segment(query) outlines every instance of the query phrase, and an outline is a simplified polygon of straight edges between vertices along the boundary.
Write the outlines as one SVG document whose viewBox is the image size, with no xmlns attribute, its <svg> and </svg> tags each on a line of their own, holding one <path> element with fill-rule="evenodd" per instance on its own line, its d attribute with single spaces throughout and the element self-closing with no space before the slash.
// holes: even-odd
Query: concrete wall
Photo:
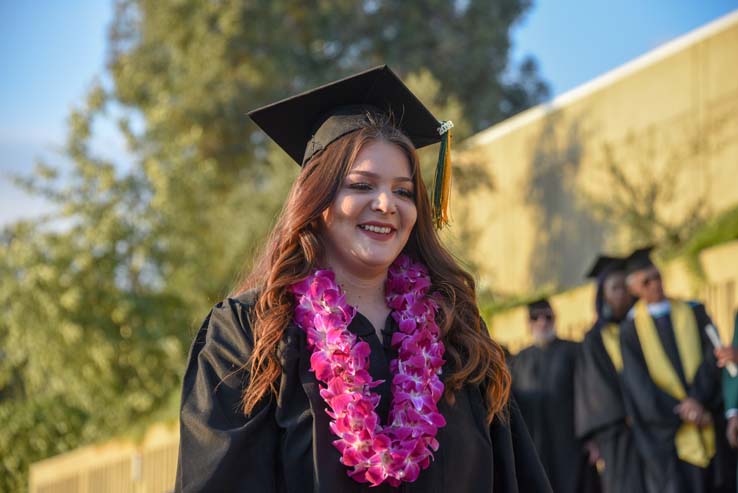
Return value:
<svg viewBox="0 0 738 493">
<path fill-rule="evenodd" d="M 728 343 L 732 340 L 734 315 L 738 307 L 738 240 L 701 251 L 699 261 L 704 273 L 704 279 L 691 271 L 686 262 L 681 258 L 660 266 L 664 279 L 664 285 L 668 296 L 685 299 L 695 299 L 704 303 L 724 342 Z M 564 291 L 550 299 L 557 316 L 557 330 L 560 337 L 572 340 L 581 340 L 594 321 L 594 305 L 595 291 L 594 282 Z M 527 309 L 523 306 L 499 313 L 487 321 L 493 337 L 514 353 L 532 343 L 527 327 Z"/>
<path fill-rule="evenodd" d="M 602 250 L 621 254 L 639 244 L 639 238 L 628 233 L 615 215 L 605 216 L 594 204 L 613 203 L 617 198 L 607 163 L 612 163 L 631 182 L 645 189 L 651 184 L 663 184 L 656 211 L 667 223 L 682 224 L 704 206 L 703 214 L 709 218 L 738 202 L 738 11 L 555 99 L 550 105 L 536 107 L 476 135 L 461 144 L 455 159 L 455 179 L 452 194 L 452 226 L 446 234 L 450 243 L 465 246 L 456 253 L 470 264 L 482 285 L 504 295 L 524 294 L 547 287 L 564 288 L 577 285 L 591 260 Z M 612 151 L 609 158 L 605 151 L 608 146 Z"/>
</svg>

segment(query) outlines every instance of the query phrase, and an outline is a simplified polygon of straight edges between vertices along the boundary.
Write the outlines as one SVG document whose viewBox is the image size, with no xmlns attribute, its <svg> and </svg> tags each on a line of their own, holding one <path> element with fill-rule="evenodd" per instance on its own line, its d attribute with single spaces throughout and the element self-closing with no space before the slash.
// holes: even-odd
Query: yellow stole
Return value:
<svg viewBox="0 0 738 493">
<path fill-rule="evenodd" d="M 618 324 L 614 323 L 610 323 L 601 329 L 601 336 L 603 344 L 617 372 L 620 373 L 623 367 L 623 363 L 620 342 L 620 332 Z"/>
<path fill-rule="evenodd" d="M 651 378 L 660 389 L 680 401 L 687 397 L 686 390 L 682 384 L 662 345 L 653 320 L 649 313 L 645 302 L 639 300 L 634 307 L 634 321 L 636 330 L 643 352 L 646 364 Z M 691 308 L 684 302 L 671 300 L 671 319 L 679 355 L 684 370 L 686 382 L 690 385 L 702 360 L 700 337 L 695 317 Z M 683 422 L 676 433 L 675 442 L 678 457 L 682 460 L 699 467 L 706 468 L 715 453 L 715 434 L 712 424 L 700 429 L 695 424 Z"/>
</svg>

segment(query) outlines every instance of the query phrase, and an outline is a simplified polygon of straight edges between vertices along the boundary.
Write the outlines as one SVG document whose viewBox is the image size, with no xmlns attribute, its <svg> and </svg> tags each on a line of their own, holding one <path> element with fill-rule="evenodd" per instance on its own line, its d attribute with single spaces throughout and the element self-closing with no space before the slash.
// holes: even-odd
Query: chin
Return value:
<svg viewBox="0 0 738 493">
<path fill-rule="evenodd" d="M 381 268 L 388 269 L 397 257 L 400 254 L 392 256 L 380 255 L 362 258 L 360 260 L 363 265 L 374 268 Z"/>
<path fill-rule="evenodd" d="M 384 248 L 358 248 L 354 250 L 356 254 L 356 258 L 364 265 L 375 267 L 381 267 L 379 266 L 389 267 L 400 254 L 402 250 L 400 249 L 393 248 L 388 245 Z"/>
</svg>

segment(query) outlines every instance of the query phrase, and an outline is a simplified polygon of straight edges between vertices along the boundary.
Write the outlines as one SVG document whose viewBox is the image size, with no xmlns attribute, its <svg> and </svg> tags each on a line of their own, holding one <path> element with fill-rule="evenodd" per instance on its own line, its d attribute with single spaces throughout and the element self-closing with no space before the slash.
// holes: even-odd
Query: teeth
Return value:
<svg viewBox="0 0 738 493">
<path fill-rule="evenodd" d="M 384 234 L 388 234 L 392 231 L 390 227 L 380 227 L 372 225 L 360 225 L 359 227 L 365 230 L 377 233 Z"/>
</svg>

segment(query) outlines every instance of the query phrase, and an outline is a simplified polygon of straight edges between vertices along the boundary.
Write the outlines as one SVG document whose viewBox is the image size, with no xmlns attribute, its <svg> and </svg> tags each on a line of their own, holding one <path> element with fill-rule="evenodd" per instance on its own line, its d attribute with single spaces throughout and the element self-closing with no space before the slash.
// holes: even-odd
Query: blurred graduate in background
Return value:
<svg viewBox="0 0 738 493">
<path fill-rule="evenodd" d="M 620 344 L 620 324 L 635 301 L 626 289 L 625 259 L 601 255 L 596 260 L 586 277 L 596 280 L 597 285 L 595 301 L 596 321 L 584 338 L 575 371 L 575 429 L 577 437 L 585 443 L 590 463 L 597 463 L 601 478 L 603 493 L 638 493 L 643 491 L 641 463 L 638 454 L 634 452 L 633 439 L 623 397 L 620 376 L 623 366 Z"/>
<path fill-rule="evenodd" d="M 599 490 L 596 472 L 593 466 L 587 464 L 587 457 L 581 443 L 576 437 L 574 427 L 574 373 L 579 347 L 578 343 L 559 339 L 556 335 L 554 310 L 548 300 L 540 299 L 528 305 L 529 325 L 534 344 L 524 349 L 510 359 L 513 391 L 534 442 L 536 449 L 549 477 L 553 490 L 558 493 L 591 492 Z"/>
</svg>

